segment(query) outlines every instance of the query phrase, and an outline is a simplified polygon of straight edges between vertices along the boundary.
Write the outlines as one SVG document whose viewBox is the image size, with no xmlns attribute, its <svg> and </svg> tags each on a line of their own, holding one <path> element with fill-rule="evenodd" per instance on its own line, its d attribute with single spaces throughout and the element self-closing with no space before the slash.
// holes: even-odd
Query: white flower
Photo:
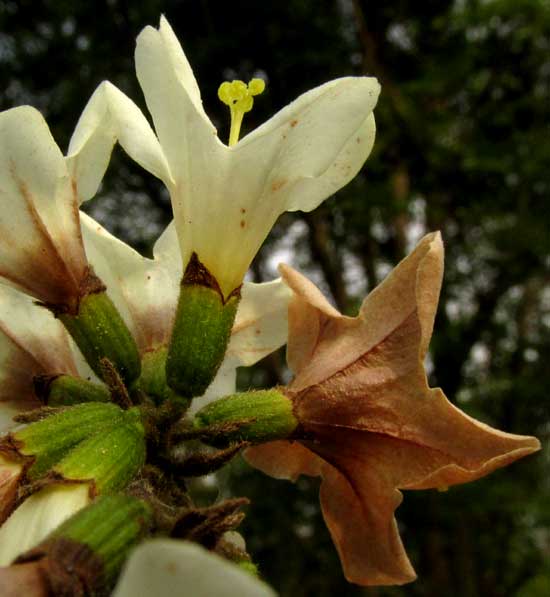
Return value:
<svg viewBox="0 0 550 597">
<path fill-rule="evenodd" d="M 182 541 L 157 539 L 145 543 L 138 547 L 130 557 L 122 573 L 112 597 L 169 597 L 177 595 L 186 595 L 194 597 L 275 597 L 274 591 L 264 583 L 233 564 L 196 544 Z"/>
<path fill-rule="evenodd" d="M 374 78 L 344 78 L 331 81 L 304 94 L 231 148 L 218 139 L 215 128 L 203 110 L 199 89 L 189 64 L 168 22 L 162 16 L 159 30 L 147 26 L 138 37 L 136 53 L 137 74 L 155 125 L 156 137 L 137 107 L 115 87 L 104 81 L 94 93 L 80 119 L 69 147 L 69 162 L 73 172 L 79 172 L 83 187 L 79 192 L 88 195 L 88 185 L 82 172 L 88 157 L 105 165 L 116 138 L 131 157 L 164 182 L 170 193 L 183 264 L 187 265 L 193 251 L 215 277 L 226 297 L 240 285 L 251 261 L 279 215 L 286 211 L 311 210 L 355 176 L 371 151 L 375 133 L 373 111 L 379 92 L 379 85 Z"/>
</svg>

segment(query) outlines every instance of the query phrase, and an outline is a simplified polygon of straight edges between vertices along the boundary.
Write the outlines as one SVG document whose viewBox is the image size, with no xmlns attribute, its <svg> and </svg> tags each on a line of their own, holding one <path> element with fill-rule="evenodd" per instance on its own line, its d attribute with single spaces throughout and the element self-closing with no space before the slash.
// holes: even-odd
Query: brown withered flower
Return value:
<svg viewBox="0 0 550 597">
<path fill-rule="evenodd" d="M 249 462 L 271 476 L 294 480 L 301 474 L 322 476 L 320 499 L 324 517 L 340 556 L 347 580 L 362 585 L 402 584 L 414 580 L 415 574 L 401 541 L 394 514 L 402 499 L 401 489 L 445 488 L 451 485 L 472 481 L 539 449 L 537 438 L 503 433 L 471 418 L 449 402 L 441 389 L 428 387 L 424 363 L 433 327 L 443 273 L 443 247 L 439 232 L 425 236 L 416 247 L 365 300 L 357 317 L 345 317 L 333 308 L 313 284 L 290 267 L 281 267 L 282 275 L 295 294 L 289 308 L 288 362 L 296 377 L 283 392 L 292 400 L 302 439 L 298 441 L 276 441 L 248 449 L 246 456 Z"/>
</svg>

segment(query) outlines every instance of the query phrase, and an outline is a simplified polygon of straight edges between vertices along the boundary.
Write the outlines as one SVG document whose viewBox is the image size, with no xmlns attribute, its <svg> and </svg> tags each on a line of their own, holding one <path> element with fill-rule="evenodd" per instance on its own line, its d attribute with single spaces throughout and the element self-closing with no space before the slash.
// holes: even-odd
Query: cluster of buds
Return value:
<svg viewBox="0 0 550 597">
<path fill-rule="evenodd" d="M 117 581 L 114 595 L 169 595 L 181 583 L 196 583 L 205 595 L 270 596 L 273 592 L 255 576 L 257 572 L 237 531 L 246 499 L 232 499 L 198 509 L 188 490 L 187 478 L 212 473 L 244 448 L 248 462 L 275 477 L 295 479 L 301 474 L 322 476 L 321 505 L 349 580 L 361 584 L 399 584 L 415 576 L 401 544 L 393 514 L 401 498 L 398 490 L 440 487 L 472 480 L 538 449 L 537 439 L 498 432 L 467 417 L 427 385 L 424 366 L 442 278 L 443 252 L 440 236 L 429 234 L 365 301 L 357 318 L 342 317 L 308 280 L 289 267 L 281 267 L 282 279 L 259 285 L 242 283 L 249 264 L 281 212 L 312 209 L 355 176 L 372 150 L 375 131 L 373 112 L 380 88 L 374 78 L 335 79 L 303 95 L 240 141 L 241 121 L 265 86 L 261 81 L 223 83 L 218 95 L 230 108 L 232 123 L 229 145 L 222 144 L 204 110 L 193 73 L 169 24 L 163 17 L 158 30 L 148 27 L 137 38 L 136 69 L 156 131 L 133 102 L 109 82 L 101 84 L 88 103 L 73 134 L 67 156 L 63 156 L 39 113 L 26 106 L 0 113 L 0 203 L 9 201 L 9 216 L 0 218 L 0 300 L 0 381 L 6 433 L 0 440 L 0 561 L 0 590 L 9 595 L 81 595 L 109 593 Z M 172 200 L 174 220 L 155 244 L 153 260 L 142 257 L 77 208 L 96 193 L 117 140 L 132 159 L 164 182 Z M 236 367 L 251 365 L 288 341 L 288 363 L 295 376 L 288 386 L 236 394 Z M 131 551 L 143 539 L 149 539 L 135 551 L 120 573 Z"/>
</svg>

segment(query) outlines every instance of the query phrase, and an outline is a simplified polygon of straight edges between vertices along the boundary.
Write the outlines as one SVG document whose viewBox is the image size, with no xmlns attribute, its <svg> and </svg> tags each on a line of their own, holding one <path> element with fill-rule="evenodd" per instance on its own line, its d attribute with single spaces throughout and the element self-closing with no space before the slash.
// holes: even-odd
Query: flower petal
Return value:
<svg viewBox="0 0 550 597">
<path fill-rule="evenodd" d="M 62 304 L 78 294 L 78 287 L 86 271 L 87 266 L 81 241 L 75 195 L 64 159 L 40 113 L 29 106 L 23 106 L 0 113 L 0 241 L 0 275 L 11 283 L 44 302 Z"/>
<path fill-rule="evenodd" d="M 82 212 L 81 221 L 83 235 L 87 256 L 96 273 L 106 285 L 108 293 L 135 337 L 141 352 L 167 343 L 169 339 L 179 291 L 179 278 L 175 276 L 173 270 L 174 264 L 167 259 L 147 259 L 112 235 L 92 218 Z"/>
<path fill-rule="evenodd" d="M 222 397 L 235 393 L 236 389 L 236 382 L 238 362 L 233 358 L 226 357 L 218 370 L 214 379 L 208 387 L 205 393 L 201 396 L 193 399 L 187 413 L 190 417 L 201 409 Z"/>
<path fill-rule="evenodd" d="M 418 357 L 422 362 L 426 354 L 432 333 L 443 276 L 444 260 L 444 251 L 440 232 L 427 234 L 418 244 L 414 251 L 397 265 L 381 284 L 368 295 L 363 303 L 360 313 L 367 328 L 372 328 L 372 338 L 384 338 L 389 331 L 398 327 L 400 322 L 413 310 L 417 310 L 421 336 L 419 343 Z"/>
<path fill-rule="evenodd" d="M 281 270 L 285 282 L 294 290 L 296 298 L 292 301 L 289 316 L 289 361 L 296 375 L 291 389 L 298 390 L 320 383 L 348 367 L 372 351 L 390 335 L 399 331 L 400 327 L 414 321 L 418 322 L 417 335 L 405 337 L 409 351 L 401 353 L 401 362 L 406 355 L 410 367 L 420 366 L 425 356 L 432 330 L 443 273 L 443 247 L 440 236 L 438 233 L 425 236 L 412 253 L 398 264 L 383 282 L 366 297 L 358 318 L 342 317 L 322 299 L 311 282 L 287 266 Z"/>
<path fill-rule="evenodd" d="M 386 488 L 383 484 L 384 476 L 379 477 L 380 469 L 375 472 L 367 470 L 362 461 L 353 461 L 347 474 L 342 474 L 339 469 L 327 465 L 323 468 L 320 498 L 323 515 L 339 554 L 347 581 L 365 586 L 374 585 L 399 585 L 413 581 L 417 577 L 404 550 L 393 513 L 402 500 L 400 492 Z"/>
<path fill-rule="evenodd" d="M 73 514 L 87 505 L 90 501 L 88 484 L 80 483 L 67 485 L 51 485 L 44 488 L 29 497 L 20 505 L 0 528 L 0 566 L 8 565 L 18 556 L 46 538 L 48 534 Z"/>
<path fill-rule="evenodd" d="M 245 460 L 252 466 L 274 478 L 296 481 L 300 475 L 312 476 L 319 476 L 325 464 L 321 458 L 297 442 L 282 440 L 262 444 L 247 449 L 244 453 Z"/>
<path fill-rule="evenodd" d="M 243 456 L 254 467 L 273 477 L 295 481 L 300 475 L 321 476 L 323 480 L 321 485 L 320 498 L 324 517 L 340 556 L 347 580 L 362 585 L 402 584 L 414 580 L 415 576 L 400 539 L 393 513 L 401 501 L 400 492 L 378 494 L 379 480 L 360 464 L 353 471 L 358 477 L 351 480 L 316 454 L 297 442 L 276 441 L 247 449 Z"/>
<path fill-rule="evenodd" d="M 125 567 L 112 597 L 160 597 L 181 594 L 182 588 L 185 593 L 197 597 L 274 597 L 275 594 L 271 588 L 237 566 L 193 543 L 163 539 L 156 539 L 143 544 L 134 551 Z"/>
<path fill-rule="evenodd" d="M 375 125 L 372 113 L 380 92 L 380 86 L 375 78 L 359 77 L 347 77 L 330 81 L 303 94 L 261 126 L 242 139 L 235 149 L 235 164 L 247 162 L 249 168 L 255 169 L 259 167 L 268 177 L 264 179 L 266 195 L 271 195 L 276 202 L 285 204 L 279 212 L 297 210 L 310 211 L 319 205 L 324 199 L 349 182 L 357 173 L 372 150 L 375 134 Z"/>
<path fill-rule="evenodd" d="M 52 375 L 64 373 L 76 376 L 78 366 L 83 359 L 71 349 L 68 335 L 62 325 L 47 309 L 37 306 L 31 298 L 5 285 L 0 285 L 0 411 L 7 419 L 0 422 L 0 432 L 13 424 L 10 417 L 18 412 L 40 406 L 33 389 L 33 377 L 40 375 Z"/>
<path fill-rule="evenodd" d="M 185 185 L 192 184 L 191 173 L 186 164 L 196 156 L 207 169 L 202 173 L 203 178 L 210 171 L 215 169 L 215 162 L 210 162 L 206 154 L 223 145 L 217 139 L 215 129 L 203 110 L 199 90 L 186 58 L 166 19 L 162 18 L 159 31 L 149 26 L 138 35 L 135 56 L 137 77 L 143 90 L 148 108 L 152 116 L 158 138 L 168 161 L 176 184 L 182 179 Z M 201 175 L 200 171 L 195 171 L 195 175 Z"/>
<path fill-rule="evenodd" d="M 271 282 L 259 284 L 249 283 L 244 283 L 242 289 L 242 295 L 226 356 L 235 358 L 239 366 L 251 366 L 287 342 L 287 318 L 288 304 L 292 296 L 290 289 L 279 279 Z"/>
<path fill-rule="evenodd" d="M 86 201 L 94 196 L 107 168 L 114 144 L 118 140 L 127 153 L 141 166 L 168 184 L 172 178 L 168 164 L 156 136 L 141 111 L 130 99 L 111 83 L 105 81 L 98 86 L 81 115 L 70 141 L 67 159 L 67 165 L 76 183 L 79 201 Z"/>
<path fill-rule="evenodd" d="M 11 513 L 15 503 L 18 489 L 23 472 L 23 467 L 21 463 L 13 462 L 8 460 L 0 455 L 0 525 L 4 522 Z"/>
<path fill-rule="evenodd" d="M 318 341 L 326 325 L 330 325 L 331 319 L 344 319 L 338 311 L 331 305 L 318 288 L 307 278 L 286 264 L 279 264 L 279 270 L 286 285 L 291 288 L 295 296 L 289 305 L 288 320 L 290 335 L 290 340 L 287 347 L 287 362 L 291 370 L 296 373 L 304 369 L 311 360 L 313 353 L 317 347 Z"/>
</svg>

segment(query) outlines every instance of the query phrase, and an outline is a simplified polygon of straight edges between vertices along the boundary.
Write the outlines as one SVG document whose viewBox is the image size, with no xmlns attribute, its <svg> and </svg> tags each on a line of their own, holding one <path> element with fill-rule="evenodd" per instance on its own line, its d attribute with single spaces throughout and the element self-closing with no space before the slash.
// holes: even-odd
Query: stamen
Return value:
<svg viewBox="0 0 550 597">
<path fill-rule="evenodd" d="M 255 78 L 250 81 L 248 85 L 238 79 L 231 82 L 225 82 L 221 84 L 218 90 L 218 96 L 221 101 L 230 107 L 231 119 L 231 126 L 228 146 L 234 146 L 238 141 L 241 126 L 244 114 L 252 109 L 254 100 L 253 97 L 262 93 L 265 88 L 265 82 L 261 79 Z"/>
</svg>

